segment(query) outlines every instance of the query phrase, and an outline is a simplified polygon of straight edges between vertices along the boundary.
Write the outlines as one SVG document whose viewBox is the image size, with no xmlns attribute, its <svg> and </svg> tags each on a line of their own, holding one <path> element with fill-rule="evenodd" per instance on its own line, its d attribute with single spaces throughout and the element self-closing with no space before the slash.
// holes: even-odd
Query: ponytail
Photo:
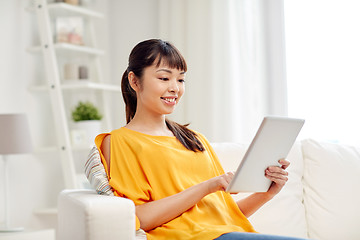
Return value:
<svg viewBox="0 0 360 240">
<path fill-rule="evenodd" d="M 166 62 L 169 67 L 180 69 L 186 71 L 187 67 L 185 60 L 179 51 L 171 43 L 156 39 L 151 39 L 142 42 L 135 46 L 131 52 L 129 58 L 129 65 L 122 77 L 121 84 L 121 88 L 126 110 L 126 122 L 129 123 L 135 115 L 137 106 L 137 97 L 135 92 L 130 85 L 128 78 L 128 73 L 131 71 L 141 80 L 142 75 L 145 68 L 152 65 L 157 61 L 157 66 L 159 66 L 161 62 Z M 166 120 L 166 124 L 169 129 L 185 148 L 195 152 L 205 150 L 196 133 L 186 127 L 190 124 L 182 125 L 167 119 Z"/>
<path fill-rule="evenodd" d="M 121 86 L 122 91 L 123 99 L 125 103 L 126 109 L 126 122 L 129 123 L 133 118 L 135 114 L 137 105 L 137 100 L 136 93 L 132 88 L 130 85 L 128 78 L 128 70 L 126 70 L 123 75 L 122 77 Z"/>
<path fill-rule="evenodd" d="M 201 152 L 205 150 L 202 144 L 199 140 L 197 134 L 188 128 L 186 127 L 190 124 L 181 125 L 175 122 L 168 119 L 166 119 L 166 124 L 170 131 L 171 130 L 175 137 L 181 142 L 183 146 L 190 150 L 195 152 L 199 151 Z"/>
</svg>

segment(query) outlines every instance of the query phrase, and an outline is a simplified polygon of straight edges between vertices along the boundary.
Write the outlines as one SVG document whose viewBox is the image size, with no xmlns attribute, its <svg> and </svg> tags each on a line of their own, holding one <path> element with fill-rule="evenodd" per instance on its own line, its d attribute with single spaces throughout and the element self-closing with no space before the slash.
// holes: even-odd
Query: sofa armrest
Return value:
<svg viewBox="0 0 360 240">
<path fill-rule="evenodd" d="M 60 194 L 58 200 L 58 221 L 57 240 L 64 240 L 72 239 L 83 240 L 124 239 L 135 240 L 135 208 L 134 204 L 131 200 L 119 197 L 99 195 L 93 190 L 63 190 Z"/>
</svg>

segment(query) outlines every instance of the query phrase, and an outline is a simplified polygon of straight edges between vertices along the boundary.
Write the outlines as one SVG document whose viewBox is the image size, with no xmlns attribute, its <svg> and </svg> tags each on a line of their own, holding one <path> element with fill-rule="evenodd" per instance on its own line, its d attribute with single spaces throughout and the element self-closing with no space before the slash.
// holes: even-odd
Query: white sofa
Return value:
<svg viewBox="0 0 360 240">
<path fill-rule="evenodd" d="M 296 143 L 288 156 L 292 166 L 288 167 L 289 175 L 289 180 L 285 187 L 273 200 L 269 202 L 249 218 L 257 231 L 264 233 L 293 236 L 315 239 L 327 240 L 336 239 L 355 240 L 360 239 L 360 148 L 343 145 L 317 142 L 310 139 Z M 135 239 L 135 209 L 131 200 L 110 196 L 97 195 L 94 190 L 65 190 L 59 195 L 58 218 L 58 240 L 72 239 L 81 240 L 120 239 Z M 233 143 L 212 143 L 214 148 L 218 155 L 226 171 L 235 170 L 247 146 Z M 235 198 L 243 197 L 243 193 L 235 196 Z"/>
</svg>

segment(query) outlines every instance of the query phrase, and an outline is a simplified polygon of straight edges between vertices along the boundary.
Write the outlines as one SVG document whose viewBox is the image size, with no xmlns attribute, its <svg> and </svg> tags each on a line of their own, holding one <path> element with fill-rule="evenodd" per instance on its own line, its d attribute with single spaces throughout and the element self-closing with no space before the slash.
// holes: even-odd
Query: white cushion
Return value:
<svg viewBox="0 0 360 240">
<path fill-rule="evenodd" d="M 303 161 L 301 152 L 300 143 L 296 143 L 290 152 L 287 158 L 291 163 L 288 169 L 289 175 L 289 180 L 286 185 L 277 196 L 261 208 L 252 216 L 248 219 L 253 223 L 255 229 L 261 233 L 283 235 L 307 238 L 307 229 L 304 205 L 302 204 L 303 190 L 301 180 L 303 172 Z M 236 170 L 247 148 L 245 145 L 230 143 L 214 143 L 213 146 L 222 164 L 225 171 L 231 171 Z M 236 199 L 250 195 L 241 193 L 234 197 Z"/>
<path fill-rule="evenodd" d="M 240 163 L 241 160 L 247 148 L 248 147 L 244 144 L 225 142 L 221 142 L 223 143 L 211 143 L 211 145 L 215 151 L 220 161 L 225 172 L 231 171 L 235 171 Z"/>
<path fill-rule="evenodd" d="M 304 201 L 307 211 L 306 215 L 309 228 L 309 237 L 316 239 L 344 239 L 351 240 L 360 239 L 360 231 L 359 227 L 360 213 L 360 149 L 353 147 L 343 145 L 319 142 L 310 139 L 302 141 L 302 147 L 304 158 L 305 169 L 304 174 Z"/>
<path fill-rule="evenodd" d="M 287 170 L 289 172 L 288 181 L 280 193 L 258 210 L 254 215 L 249 218 L 259 232 L 263 233 L 272 234 L 291 236 L 305 238 L 307 238 L 307 227 L 305 215 L 305 208 L 303 204 L 303 187 L 301 182 L 303 173 L 303 161 L 300 144 L 296 143 L 290 152 L 287 158 L 290 162 L 290 165 Z"/>
</svg>

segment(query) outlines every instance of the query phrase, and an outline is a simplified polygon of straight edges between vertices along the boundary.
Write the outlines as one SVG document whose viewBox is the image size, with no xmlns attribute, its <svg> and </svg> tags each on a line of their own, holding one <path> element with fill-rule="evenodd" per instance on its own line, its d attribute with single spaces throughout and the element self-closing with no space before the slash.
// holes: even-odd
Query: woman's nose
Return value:
<svg viewBox="0 0 360 240">
<path fill-rule="evenodd" d="M 179 86 L 176 80 L 172 81 L 168 81 L 170 82 L 169 89 L 170 92 L 177 92 L 175 93 L 179 92 Z"/>
</svg>

